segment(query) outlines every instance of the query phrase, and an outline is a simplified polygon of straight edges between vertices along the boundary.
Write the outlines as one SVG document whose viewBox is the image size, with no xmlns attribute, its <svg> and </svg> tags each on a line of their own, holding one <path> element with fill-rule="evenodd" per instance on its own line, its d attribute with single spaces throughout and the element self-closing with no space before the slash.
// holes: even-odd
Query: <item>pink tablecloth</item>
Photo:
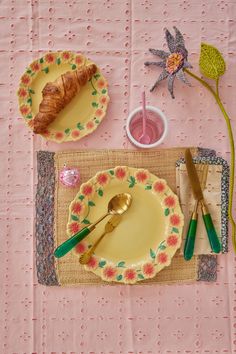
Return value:
<svg viewBox="0 0 236 354">
<path fill-rule="evenodd" d="M 140 103 L 140 93 L 144 85 L 148 90 L 161 70 L 157 68 L 150 70 L 144 68 L 144 61 L 153 57 L 148 53 L 148 47 L 161 48 L 164 42 L 163 28 L 175 25 L 184 33 L 194 71 L 198 71 L 199 46 L 201 41 L 216 45 L 225 56 L 227 63 L 227 71 L 221 81 L 220 90 L 230 116 L 235 117 L 235 91 L 236 1 L 204 0 L 93 0 L 81 1 L 61 0 L 1 0 L 0 5 L 0 37 L 1 65 L 0 92 L 1 106 L 0 110 L 1 134 L 0 154 L 1 160 L 1 264 L 0 271 L 1 297 L 0 308 L 0 354 L 60 353 L 121 354 L 140 353 L 144 354 L 185 353 L 236 353 L 235 331 L 236 327 L 236 292 L 235 285 L 236 267 L 233 253 L 219 257 L 218 282 L 213 284 L 199 283 L 188 285 L 162 286 L 116 286 L 69 288 L 49 288 L 38 285 L 35 272 L 34 233 L 34 195 L 36 180 L 35 151 L 41 149 L 58 150 L 76 148 L 131 147 L 125 136 L 124 127 L 128 112 Z M 24 124 L 18 113 L 16 94 L 18 81 L 28 62 L 47 51 L 60 49 L 80 50 L 96 62 L 109 80 L 111 101 L 106 119 L 94 134 L 77 143 L 60 145 L 46 142 L 39 137 L 34 137 Z M 163 147 L 191 145 L 206 146 L 214 149 L 225 158 L 230 158 L 226 127 L 218 108 L 206 90 L 194 81 L 191 89 L 176 81 L 176 100 L 171 100 L 164 83 L 156 93 L 148 95 L 147 100 L 164 111 L 169 119 L 169 134 Z"/>
</svg>

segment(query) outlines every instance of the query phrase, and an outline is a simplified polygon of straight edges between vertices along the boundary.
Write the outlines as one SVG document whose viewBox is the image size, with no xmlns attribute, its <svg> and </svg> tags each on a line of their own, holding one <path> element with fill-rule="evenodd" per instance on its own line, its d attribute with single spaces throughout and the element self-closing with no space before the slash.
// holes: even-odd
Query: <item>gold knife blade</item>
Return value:
<svg viewBox="0 0 236 354">
<path fill-rule="evenodd" d="M 194 197 L 197 201 L 199 201 L 203 199 L 203 195 L 197 171 L 193 162 L 192 155 L 190 151 L 190 149 L 186 149 L 185 154 L 185 158 L 187 171 L 190 182 Z"/>
</svg>

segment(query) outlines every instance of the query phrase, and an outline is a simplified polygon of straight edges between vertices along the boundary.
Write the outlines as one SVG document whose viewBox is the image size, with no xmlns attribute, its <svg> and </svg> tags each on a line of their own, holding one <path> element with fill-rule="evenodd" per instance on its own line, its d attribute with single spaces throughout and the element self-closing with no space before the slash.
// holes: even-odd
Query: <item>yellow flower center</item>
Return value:
<svg viewBox="0 0 236 354">
<path fill-rule="evenodd" d="M 183 60 L 184 59 L 182 54 L 178 53 L 173 53 L 167 58 L 166 63 L 166 70 L 171 74 L 173 74 L 175 72 L 182 66 Z"/>
</svg>

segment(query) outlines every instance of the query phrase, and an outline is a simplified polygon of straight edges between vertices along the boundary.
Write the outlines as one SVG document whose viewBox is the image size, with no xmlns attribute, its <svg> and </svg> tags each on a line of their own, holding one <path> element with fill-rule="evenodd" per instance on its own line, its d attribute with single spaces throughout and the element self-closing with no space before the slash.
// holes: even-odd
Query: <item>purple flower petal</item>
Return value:
<svg viewBox="0 0 236 354">
<path fill-rule="evenodd" d="M 164 68 L 165 68 L 166 64 L 163 60 L 162 62 L 145 62 L 144 65 L 147 66 L 153 65 L 158 66 Z"/>
<path fill-rule="evenodd" d="M 162 59 L 165 59 L 171 54 L 162 50 L 149 49 L 149 51 L 153 54 L 158 56 Z"/>
<path fill-rule="evenodd" d="M 174 99 L 175 98 L 173 90 L 173 86 L 175 78 L 175 74 L 173 75 L 169 75 L 168 80 L 168 89 L 170 93 L 172 98 Z"/>
<path fill-rule="evenodd" d="M 189 62 L 185 61 L 183 67 L 184 68 L 192 68 L 192 66 Z"/>
<path fill-rule="evenodd" d="M 174 26 L 173 28 L 174 28 L 176 34 L 175 39 L 176 46 L 186 47 L 185 46 L 185 44 L 183 36 L 179 30 Z"/>
<path fill-rule="evenodd" d="M 183 82 L 189 86 L 191 86 L 190 82 L 188 81 L 183 70 L 181 69 L 176 73 L 176 77 Z"/>
<path fill-rule="evenodd" d="M 165 70 L 163 70 L 160 75 L 158 79 L 153 86 L 150 91 L 151 92 L 157 87 L 160 82 L 168 77 L 169 73 Z"/>
<path fill-rule="evenodd" d="M 165 33 L 166 39 L 168 46 L 169 49 L 171 53 L 174 53 L 176 50 L 176 42 L 174 37 L 169 31 L 169 30 L 165 28 Z"/>
</svg>

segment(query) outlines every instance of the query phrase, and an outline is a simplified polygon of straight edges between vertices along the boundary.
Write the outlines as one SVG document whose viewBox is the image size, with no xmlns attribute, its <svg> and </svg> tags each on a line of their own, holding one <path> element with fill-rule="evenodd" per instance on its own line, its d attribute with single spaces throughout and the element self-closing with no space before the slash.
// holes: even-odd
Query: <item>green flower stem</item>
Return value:
<svg viewBox="0 0 236 354">
<path fill-rule="evenodd" d="M 233 202 L 234 184 L 235 162 L 235 151 L 233 134 L 229 116 L 228 115 L 219 96 L 218 85 L 218 81 L 217 79 L 216 86 L 216 93 L 209 84 L 205 81 L 187 69 L 183 70 L 192 77 L 197 80 L 211 92 L 215 99 L 225 119 L 228 131 L 230 144 L 231 153 L 230 164 L 230 186 L 229 199 L 228 214 L 232 227 L 232 241 L 235 253 L 236 253 L 236 225 L 232 214 Z"/>
</svg>

